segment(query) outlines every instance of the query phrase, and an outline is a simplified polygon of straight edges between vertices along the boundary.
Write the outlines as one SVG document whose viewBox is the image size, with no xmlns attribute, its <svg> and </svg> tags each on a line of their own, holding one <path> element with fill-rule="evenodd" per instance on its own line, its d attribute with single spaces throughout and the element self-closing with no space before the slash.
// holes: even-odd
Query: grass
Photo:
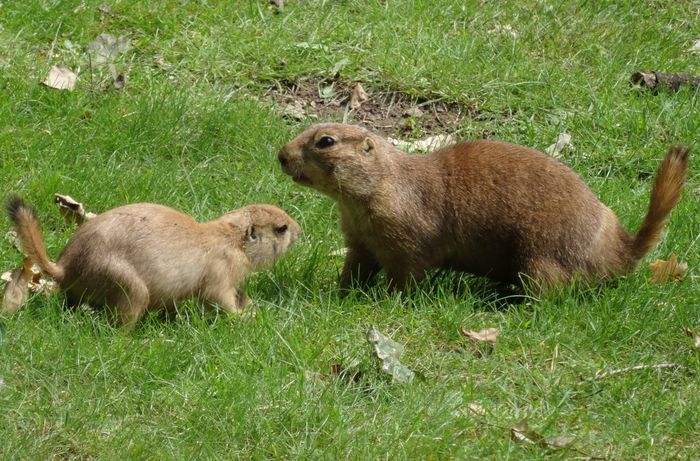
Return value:
<svg viewBox="0 0 700 461">
<path fill-rule="evenodd" d="M 499 2 L 402 0 L 390 1 L 291 1 L 279 15 L 263 1 L 117 1 L 102 9 L 104 2 L 28 0 L 0 5 L 0 193 L 18 192 L 38 209 L 50 253 L 56 257 L 74 229 L 64 224 L 51 201 L 55 192 L 70 194 L 96 213 L 127 202 L 150 201 L 168 204 L 204 220 L 248 203 L 269 202 L 288 210 L 304 227 L 305 237 L 275 268 L 252 277 L 247 288 L 259 308 L 256 320 L 203 315 L 194 301 L 183 303 L 178 319 L 147 318 L 130 336 L 119 333 L 97 312 L 65 309 L 61 297 L 35 297 L 16 315 L 3 317 L 0 327 L 0 458 L 75 459 L 301 458 L 306 459 L 567 459 L 592 455 L 613 459 L 696 459 L 700 454 L 699 352 L 680 331 L 684 326 L 699 330 L 700 192 L 698 163 L 693 159 L 686 193 L 672 216 L 662 241 L 646 260 L 677 254 L 691 267 L 687 276 L 677 284 L 649 285 L 647 265 L 612 284 L 593 288 L 571 287 L 542 299 L 506 307 L 482 282 L 453 274 L 433 278 L 405 300 L 387 295 L 382 287 L 340 300 L 335 286 L 342 259 L 328 255 L 343 245 L 332 202 L 319 194 L 293 185 L 276 166 L 276 150 L 307 124 L 285 120 L 263 94 L 275 81 L 332 78 L 336 70 L 344 81 L 361 81 L 369 92 L 387 89 L 479 107 L 479 117 L 463 119 L 455 134 L 463 139 L 488 136 L 544 149 L 564 130 L 572 135 L 575 148 L 563 157 L 632 230 L 640 224 L 654 172 L 668 143 L 696 144 L 700 130 L 698 94 L 688 90 L 654 95 L 629 88 L 628 77 L 636 70 L 700 72 L 698 56 L 687 51 L 700 34 L 697 2 Z M 371 323 L 406 347 L 402 361 L 421 375 L 410 386 L 393 383 L 379 371 L 363 335 Z M 101 32 L 130 36 L 134 46 L 114 64 L 128 79 L 124 91 L 110 89 L 107 68 L 91 66 L 83 50 Z M 512 441 L 508 430 L 525 417 L 542 436 L 574 436 L 573 449 L 555 450 Z M 76 92 L 58 92 L 38 85 L 55 62 L 81 69 Z M 473 329 L 496 326 L 502 334 L 490 355 L 459 336 L 460 325 Z M 672 362 L 679 367 L 631 371 L 587 382 L 596 372 Z M 18 266 L 21 257 L 7 244 L 0 246 L 0 269 Z M 336 364 L 361 372 L 356 382 L 330 372 Z M 481 404 L 484 415 L 469 414 L 470 403 Z"/>
</svg>

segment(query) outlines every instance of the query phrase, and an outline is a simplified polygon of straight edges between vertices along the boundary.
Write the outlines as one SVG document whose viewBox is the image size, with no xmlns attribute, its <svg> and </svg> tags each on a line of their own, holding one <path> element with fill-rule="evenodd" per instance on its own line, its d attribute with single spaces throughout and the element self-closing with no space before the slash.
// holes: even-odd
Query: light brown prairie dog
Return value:
<svg viewBox="0 0 700 461">
<path fill-rule="evenodd" d="M 239 286 L 250 272 L 267 268 L 293 244 L 300 234 L 300 226 L 282 210 L 272 205 L 251 205 L 232 211 L 213 221 L 199 223 L 189 216 L 167 206 L 145 203 L 125 205 L 100 214 L 80 226 L 65 247 L 56 263 L 48 259 L 37 218 L 32 210 L 21 198 L 13 197 L 7 203 L 7 211 L 17 230 L 22 246 L 46 274 L 55 279 L 66 294 L 70 303 L 87 302 L 96 306 L 105 305 L 116 308 L 121 324 L 132 327 L 145 311 L 171 305 L 176 301 L 193 296 L 218 304 L 227 311 L 241 313 L 249 301 Z"/>
<path fill-rule="evenodd" d="M 440 267 L 458 269 L 508 283 L 519 283 L 522 276 L 544 286 L 566 283 L 576 276 L 590 280 L 627 273 L 656 243 L 668 215 L 679 199 L 685 178 L 689 154 L 688 147 L 670 147 L 658 171 L 647 214 L 636 235 L 629 235 L 613 213 L 569 167 L 542 153 L 522 146 L 496 141 L 480 140 L 455 144 L 423 156 L 411 156 L 398 150 L 381 137 L 361 127 L 329 123 L 312 125 L 283 147 L 278 155 L 283 171 L 300 184 L 317 189 L 337 201 L 341 224 L 348 250 L 340 282 L 344 289 L 354 281 L 367 285 L 382 268 L 387 274 L 392 288 L 403 288 L 410 279 L 421 280 L 428 269 Z"/>
</svg>

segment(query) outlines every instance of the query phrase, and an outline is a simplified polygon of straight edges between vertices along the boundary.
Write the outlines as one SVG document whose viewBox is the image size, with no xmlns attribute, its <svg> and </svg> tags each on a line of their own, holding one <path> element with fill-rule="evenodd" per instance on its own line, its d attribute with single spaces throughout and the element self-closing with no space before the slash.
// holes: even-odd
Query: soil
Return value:
<svg viewBox="0 0 700 461">
<path fill-rule="evenodd" d="M 378 89 L 363 85 L 368 97 L 357 109 L 350 109 L 350 99 L 357 82 L 346 82 L 338 80 L 300 80 L 296 81 L 278 81 L 266 91 L 265 96 L 279 105 L 284 116 L 299 121 L 329 121 L 351 123 L 362 125 L 386 136 L 393 136 L 409 139 L 447 133 L 455 133 L 463 118 L 473 118 L 480 112 L 476 106 L 462 105 L 439 98 L 429 99 L 409 95 L 401 92 L 383 89 Z"/>
</svg>

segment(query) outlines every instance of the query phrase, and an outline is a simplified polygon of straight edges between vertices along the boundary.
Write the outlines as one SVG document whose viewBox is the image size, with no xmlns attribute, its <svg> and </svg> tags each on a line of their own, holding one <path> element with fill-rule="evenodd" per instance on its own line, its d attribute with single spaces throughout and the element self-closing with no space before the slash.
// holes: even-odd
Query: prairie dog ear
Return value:
<svg viewBox="0 0 700 461">
<path fill-rule="evenodd" d="M 247 241 L 251 242 L 255 242 L 258 238 L 256 228 L 254 224 L 251 224 L 247 227 L 245 236 Z"/>
<path fill-rule="evenodd" d="M 374 151 L 376 146 L 374 140 L 369 137 L 365 137 L 363 141 L 361 146 L 363 153 L 367 156 L 372 156 L 374 155 Z"/>
</svg>

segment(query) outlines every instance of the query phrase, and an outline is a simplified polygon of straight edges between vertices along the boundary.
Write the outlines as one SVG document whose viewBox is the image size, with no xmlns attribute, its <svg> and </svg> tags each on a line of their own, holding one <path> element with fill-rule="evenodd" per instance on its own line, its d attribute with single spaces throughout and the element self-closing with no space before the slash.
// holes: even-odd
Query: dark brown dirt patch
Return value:
<svg viewBox="0 0 700 461">
<path fill-rule="evenodd" d="M 278 81 L 267 90 L 265 95 L 277 104 L 285 117 L 300 121 L 305 120 L 321 122 L 329 121 L 359 124 L 367 127 L 386 136 L 400 137 L 405 139 L 418 138 L 438 134 L 456 132 L 462 120 L 466 118 L 473 118 L 480 112 L 475 105 L 462 105 L 439 98 L 429 99 L 413 96 L 401 92 L 374 88 L 369 84 L 362 84 L 369 97 L 357 109 L 351 110 L 349 106 L 350 97 L 357 82 L 350 82 L 308 79 L 293 81 Z"/>
</svg>

